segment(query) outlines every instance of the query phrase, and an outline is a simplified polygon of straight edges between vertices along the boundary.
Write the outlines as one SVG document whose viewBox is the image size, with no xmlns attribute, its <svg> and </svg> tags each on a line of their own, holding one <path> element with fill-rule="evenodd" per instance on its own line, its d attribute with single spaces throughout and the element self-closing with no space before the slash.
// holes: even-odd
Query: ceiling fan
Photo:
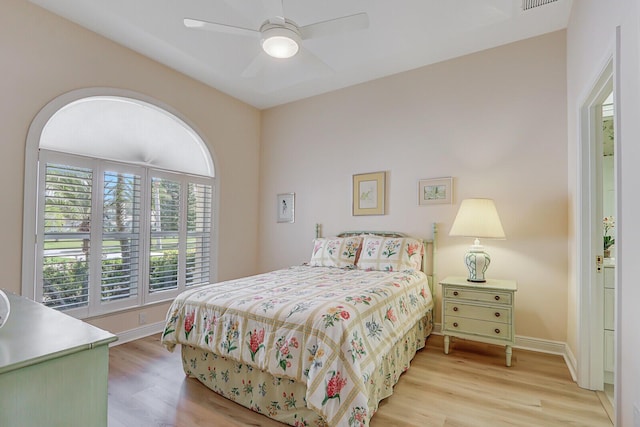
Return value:
<svg viewBox="0 0 640 427">
<path fill-rule="evenodd" d="M 368 28 L 369 24 L 368 16 L 365 12 L 336 18 L 303 26 L 299 26 L 293 21 L 284 17 L 284 13 L 282 1 L 278 1 L 278 6 L 274 8 L 272 1 L 270 11 L 275 15 L 265 20 L 258 29 L 245 28 L 221 23 L 189 18 L 184 18 L 184 25 L 188 28 L 193 28 L 228 34 L 251 37 L 260 40 L 261 46 L 265 53 L 274 58 L 285 59 L 295 56 L 301 50 L 305 50 L 301 41 L 335 35 Z M 256 74 L 259 68 L 258 61 L 254 60 L 243 72 L 243 76 L 250 77 Z M 310 56 L 308 51 L 305 56 Z"/>
</svg>

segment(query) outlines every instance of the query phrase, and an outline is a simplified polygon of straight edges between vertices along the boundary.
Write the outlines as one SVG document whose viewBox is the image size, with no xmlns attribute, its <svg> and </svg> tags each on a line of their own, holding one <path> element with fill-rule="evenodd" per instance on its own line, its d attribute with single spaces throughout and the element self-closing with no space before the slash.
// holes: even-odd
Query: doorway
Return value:
<svg viewBox="0 0 640 427">
<path fill-rule="evenodd" d="M 616 197 L 615 162 L 615 132 L 616 121 L 613 61 L 609 61 L 581 110 L 580 120 L 581 132 L 580 157 L 580 210 L 578 218 L 580 234 L 578 239 L 579 285 L 579 348 L 578 383 L 581 387 L 605 392 L 614 408 L 614 379 L 616 346 L 615 339 L 615 237 Z"/>
<path fill-rule="evenodd" d="M 616 266 L 615 249 L 615 217 L 616 200 L 615 177 L 615 146 L 613 90 L 605 100 L 602 106 L 602 146 L 603 150 L 602 165 L 602 200 L 603 234 L 602 238 L 604 258 L 603 263 L 603 280 L 604 288 L 603 292 L 604 314 L 604 347 L 603 351 L 604 363 L 604 391 L 612 406 L 614 399 L 615 321 L 615 270 Z M 598 235 L 595 240 L 600 240 Z"/>
</svg>

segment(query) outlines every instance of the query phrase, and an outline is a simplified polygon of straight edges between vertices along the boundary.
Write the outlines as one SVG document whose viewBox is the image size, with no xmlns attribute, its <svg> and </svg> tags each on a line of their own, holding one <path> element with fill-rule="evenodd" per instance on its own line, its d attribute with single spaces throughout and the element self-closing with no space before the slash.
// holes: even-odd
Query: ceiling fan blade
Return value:
<svg viewBox="0 0 640 427">
<path fill-rule="evenodd" d="M 311 68 L 313 71 L 310 72 L 313 78 L 323 78 L 335 72 L 335 70 L 325 62 L 316 55 L 306 48 L 302 47 L 298 54 L 300 58 L 304 63 L 307 68 Z"/>
<path fill-rule="evenodd" d="M 274 17 L 281 18 L 284 22 L 284 11 L 283 0 L 268 0 L 264 2 L 264 6 L 266 10 L 266 15 L 270 20 Z"/>
<path fill-rule="evenodd" d="M 256 30 L 240 27 L 194 19 L 189 18 L 185 18 L 183 22 L 187 28 L 203 29 L 208 31 L 224 33 L 235 35 L 248 36 L 255 37 L 260 36 L 260 32 Z"/>
<path fill-rule="evenodd" d="M 265 53 L 261 51 L 249 64 L 243 71 L 240 75 L 244 78 L 253 78 L 257 76 L 265 66 L 267 61 L 269 57 Z"/>
<path fill-rule="evenodd" d="M 235 11 L 241 16 L 245 18 L 250 18 L 256 16 L 265 16 L 270 22 L 274 22 L 272 18 L 277 17 L 280 19 L 276 22 L 281 24 L 284 23 L 284 14 L 282 0 L 265 0 L 261 1 L 249 0 L 223 0 L 226 5 Z"/>
<path fill-rule="evenodd" d="M 263 52 L 252 61 L 242 74 L 243 78 L 247 78 L 246 84 L 264 94 L 271 93 L 285 88 L 294 86 L 308 80 L 325 78 L 335 72 L 331 67 L 307 49 L 301 48 L 299 52 L 294 57 L 286 59 L 278 59 L 270 57 Z"/>
<path fill-rule="evenodd" d="M 302 39 L 309 39 L 336 35 L 347 32 L 365 29 L 367 29 L 369 25 L 369 21 L 367 13 L 361 13 L 333 19 L 308 25 L 300 28 L 300 31 Z"/>
</svg>

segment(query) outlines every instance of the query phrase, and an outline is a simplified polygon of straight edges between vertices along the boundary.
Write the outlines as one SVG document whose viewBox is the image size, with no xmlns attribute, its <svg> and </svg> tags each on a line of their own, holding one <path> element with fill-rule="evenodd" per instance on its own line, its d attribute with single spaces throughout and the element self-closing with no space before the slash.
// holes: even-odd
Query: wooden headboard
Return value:
<svg viewBox="0 0 640 427">
<path fill-rule="evenodd" d="M 427 275 L 432 295 L 434 295 L 434 283 L 436 272 L 436 265 L 435 261 L 437 252 L 437 235 L 438 231 L 437 227 L 437 223 L 432 223 L 432 239 L 422 239 L 425 247 L 425 254 L 422 260 L 422 271 Z M 344 237 L 368 234 L 386 237 L 412 237 L 404 233 L 391 231 L 377 231 L 363 230 L 361 231 L 347 231 L 339 233 L 336 237 Z M 321 237 L 321 225 L 316 223 L 316 238 Z"/>
</svg>

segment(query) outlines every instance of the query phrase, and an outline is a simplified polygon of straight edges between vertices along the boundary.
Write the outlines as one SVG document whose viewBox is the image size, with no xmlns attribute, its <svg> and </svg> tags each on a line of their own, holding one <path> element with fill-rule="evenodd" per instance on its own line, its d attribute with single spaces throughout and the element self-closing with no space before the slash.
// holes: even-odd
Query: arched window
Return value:
<svg viewBox="0 0 640 427">
<path fill-rule="evenodd" d="M 94 89 L 73 92 L 58 98 L 47 105 L 34 120 L 29 131 L 25 169 L 25 215 L 23 261 L 23 295 L 77 317 L 83 318 L 170 299 L 187 288 L 210 283 L 215 277 L 215 196 L 215 177 L 213 160 L 205 143 L 196 131 L 177 115 L 138 95 L 121 91 Z"/>
</svg>

